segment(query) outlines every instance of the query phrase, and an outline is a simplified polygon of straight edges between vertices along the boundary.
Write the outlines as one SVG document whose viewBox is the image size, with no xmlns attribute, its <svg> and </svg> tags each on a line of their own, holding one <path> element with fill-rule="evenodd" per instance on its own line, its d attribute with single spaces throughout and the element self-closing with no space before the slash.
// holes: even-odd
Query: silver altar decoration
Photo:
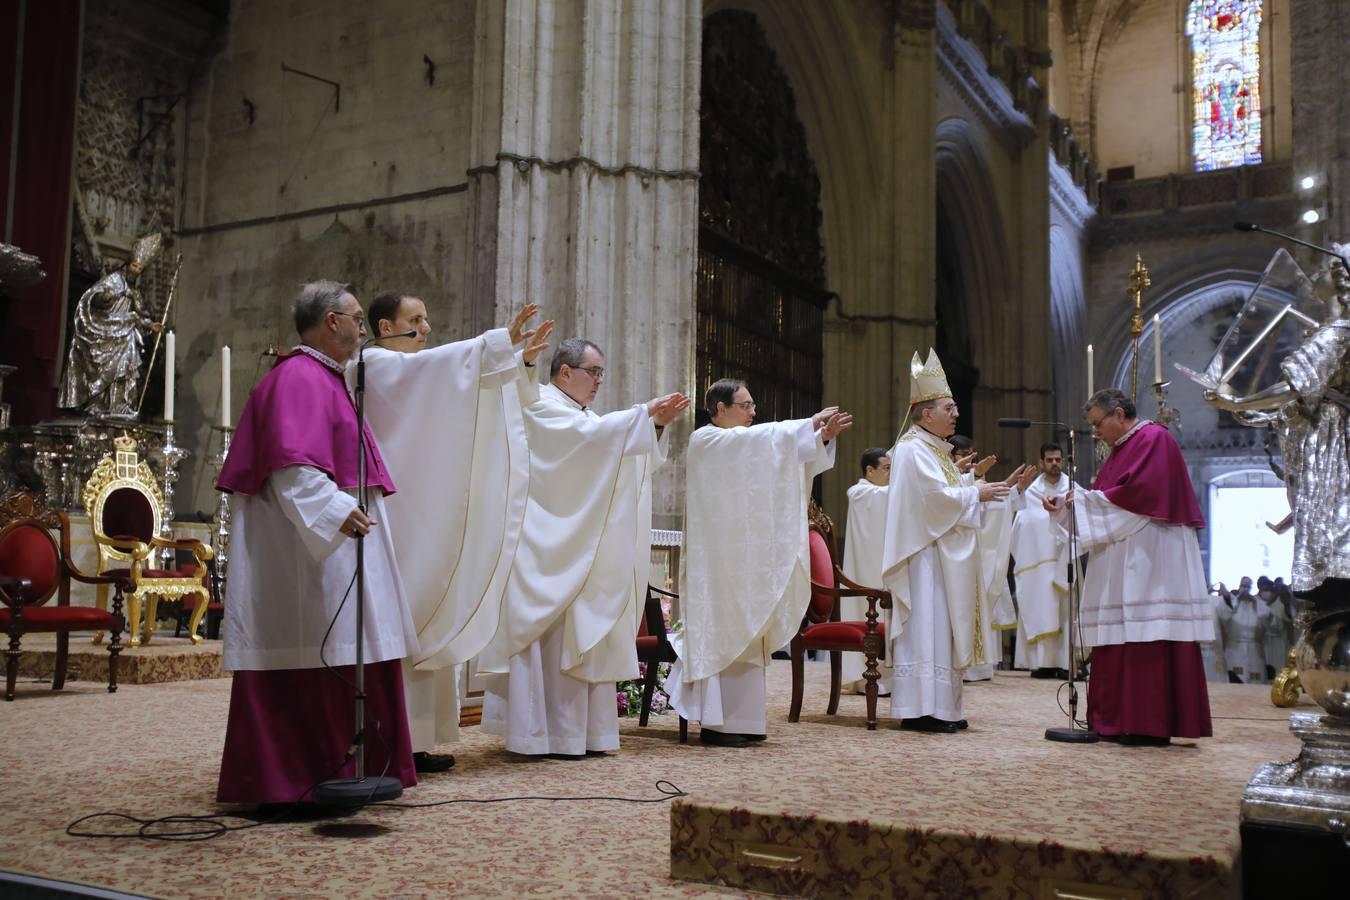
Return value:
<svg viewBox="0 0 1350 900">
<path fill-rule="evenodd" d="M 164 442 L 160 449 L 163 468 L 162 478 L 163 482 L 162 490 L 164 502 L 164 507 L 160 530 L 161 536 L 170 541 L 175 540 L 172 524 L 174 516 L 174 492 L 178 475 L 177 468 L 179 463 L 190 454 L 174 443 L 174 422 L 167 420 L 164 424 Z M 166 546 L 160 549 L 161 568 L 168 571 L 178 570 L 174 548 Z"/>
<path fill-rule="evenodd" d="M 39 258 L 31 254 L 26 253 L 16 246 L 0 241 L 0 293 L 12 296 L 18 292 L 38 284 L 46 277 Z"/>
<path fill-rule="evenodd" d="M 1181 430 L 1181 414 L 1180 410 L 1167 404 L 1167 389 L 1171 383 L 1167 381 L 1153 383 L 1153 388 L 1157 405 L 1157 414 L 1153 420 L 1170 430 L 1176 437 L 1180 438 Z"/>
<path fill-rule="evenodd" d="M 1293 713 L 1289 724 L 1302 743 L 1300 755 L 1290 763 L 1263 765 L 1243 793 L 1242 821 L 1330 832 L 1350 841 L 1350 461 L 1347 457 L 1350 419 L 1350 272 L 1342 260 L 1331 261 L 1309 280 L 1284 250 L 1279 250 L 1221 342 L 1204 373 L 1186 372 L 1206 389 L 1205 398 L 1212 405 L 1232 412 L 1243 425 L 1272 428 L 1279 440 L 1292 516 L 1276 528 L 1295 528 L 1292 588 L 1312 603 L 1312 609 L 1300 616 L 1305 631 L 1293 651 L 1298 683 L 1328 714 Z M 1333 245 L 1334 252 L 1344 258 L 1350 247 Z"/>
<path fill-rule="evenodd" d="M 217 491 L 218 502 L 214 524 L 214 540 L 216 579 L 220 592 L 219 597 L 223 600 L 223 591 L 228 575 L 230 533 L 230 493 L 226 491 Z M 213 430 L 222 432 L 222 448 L 214 459 L 217 477 L 223 467 L 228 456 L 234 428 L 225 426 L 212 426 Z"/>
<path fill-rule="evenodd" d="M 160 249 L 162 238 L 157 233 L 138 239 L 126 266 L 102 277 L 82 295 L 76 305 L 70 347 L 60 386 L 58 404 L 61 408 L 97 415 L 134 419 L 137 413 L 143 344 L 142 332 L 160 327 L 158 323 L 146 317 L 142 298 L 135 286 L 135 280 Z"/>
</svg>

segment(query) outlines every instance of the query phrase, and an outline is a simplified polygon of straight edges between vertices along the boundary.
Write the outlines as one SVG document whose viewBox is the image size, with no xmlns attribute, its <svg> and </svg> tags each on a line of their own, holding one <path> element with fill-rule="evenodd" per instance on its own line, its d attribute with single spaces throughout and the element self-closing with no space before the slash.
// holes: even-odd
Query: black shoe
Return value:
<svg viewBox="0 0 1350 900">
<path fill-rule="evenodd" d="M 748 742 L 752 743 L 761 742 L 766 740 L 766 734 L 740 734 L 739 736 L 743 738 Z"/>
<path fill-rule="evenodd" d="M 541 755 L 543 758 L 562 761 L 574 761 L 586 759 L 587 753 L 577 754 L 549 753 Z"/>
<path fill-rule="evenodd" d="M 1120 744 L 1127 746 L 1170 746 L 1170 737 L 1164 736 L 1141 735 L 1133 734 L 1122 734 L 1120 737 Z"/>
<path fill-rule="evenodd" d="M 780 650 L 772 652 L 771 659 L 776 660 L 790 660 L 791 658 L 790 654 L 787 651 Z"/>
<path fill-rule="evenodd" d="M 726 747 L 735 747 L 739 748 L 749 746 L 750 742 L 744 735 L 728 733 L 706 729 L 701 729 L 699 739 L 701 744 Z"/>
<path fill-rule="evenodd" d="M 450 754 L 435 754 L 427 752 L 414 752 L 413 757 L 415 771 L 424 774 L 437 773 L 447 771 L 455 765 L 455 757 Z"/>
<path fill-rule="evenodd" d="M 1061 677 L 1060 670 L 1050 667 L 1040 667 L 1033 670 L 1030 674 L 1030 678 L 1041 679 L 1057 679 Z"/>
<path fill-rule="evenodd" d="M 933 733 L 956 733 L 959 729 L 959 723 L 938 719 L 928 715 L 915 718 L 903 719 L 900 725 L 901 729 Z"/>
<path fill-rule="evenodd" d="M 969 727 L 969 722 L 965 719 L 961 719 L 955 723 L 958 730 L 967 730 Z"/>
</svg>

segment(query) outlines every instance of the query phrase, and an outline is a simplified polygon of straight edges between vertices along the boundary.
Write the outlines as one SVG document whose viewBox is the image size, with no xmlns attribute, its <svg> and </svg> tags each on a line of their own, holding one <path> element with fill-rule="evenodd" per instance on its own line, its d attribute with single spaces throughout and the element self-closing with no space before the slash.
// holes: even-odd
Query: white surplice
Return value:
<svg viewBox="0 0 1350 900">
<path fill-rule="evenodd" d="M 1014 516 L 1020 510 L 1022 498 L 1014 493 L 1005 499 L 985 502 L 978 537 L 982 590 L 986 591 L 991 611 L 990 621 L 993 638 L 986 652 L 986 662 L 967 668 L 963 674 L 963 681 L 970 682 L 990 680 L 1002 659 L 1003 632 L 1016 628 L 1016 612 L 1007 580 Z M 971 472 L 963 475 L 963 483 L 977 484 L 978 480 Z"/>
<path fill-rule="evenodd" d="M 1029 669 L 1050 668 L 1069 669 L 1069 596 L 1067 576 L 1069 557 L 1068 543 L 1054 526 L 1042 503 L 1045 498 L 1063 496 L 1070 487 L 1070 480 L 1063 474 L 1053 483 L 1043 473 L 1023 491 L 1023 507 L 1014 519 L 1012 552 L 1019 614 L 1015 655 L 1015 667 Z"/>
<path fill-rule="evenodd" d="M 891 452 L 892 465 L 883 556 L 883 585 L 892 592 L 893 607 L 888 628 L 894 670 L 891 709 L 896 718 L 931 716 L 952 722 L 963 718 L 962 673 L 968 667 L 989 663 L 993 640 L 992 620 L 993 606 L 981 568 L 979 532 L 984 516 L 978 485 L 964 482 L 951 460 L 949 443 L 914 425 L 902 435 Z"/>
<path fill-rule="evenodd" d="M 1267 683 L 1265 647 L 1265 631 L 1270 618 L 1259 609 L 1259 599 L 1250 593 L 1242 594 L 1234 592 L 1233 596 L 1235 606 L 1231 609 L 1225 603 L 1219 610 L 1222 627 L 1226 662 L 1229 670 L 1237 675 L 1243 683 Z"/>
<path fill-rule="evenodd" d="M 392 477 L 403 488 L 387 502 L 389 527 L 422 651 L 404 661 L 405 697 L 414 752 L 458 739 L 458 666 L 480 653 L 497 630 L 505 584 L 512 564 L 524 514 L 529 474 L 528 451 L 519 396 L 512 380 L 529 377 L 504 328 L 491 330 L 479 337 L 407 354 L 374 346 L 366 351 L 366 415 Z M 348 383 L 354 382 L 355 363 L 348 367 Z"/>
<path fill-rule="evenodd" d="M 874 484 L 864 478 L 849 488 L 847 520 L 841 570 L 846 577 L 858 584 L 879 589 L 882 585 L 882 554 L 888 491 L 888 486 Z M 861 653 L 842 653 L 841 658 L 842 690 L 862 693 L 866 687 L 863 675 L 865 660 Z M 865 598 L 840 598 L 841 620 L 848 621 L 865 621 L 868 604 Z M 878 685 L 882 694 L 888 694 L 893 673 L 888 649 L 886 660 L 879 662 L 880 676 Z M 879 621 L 884 625 L 887 615 L 886 610 L 878 609 Z"/>
<path fill-rule="evenodd" d="M 525 754 L 577 754 L 618 748 L 618 727 L 615 682 L 637 677 L 636 637 L 649 569 L 651 526 L 651 472 L 665 460 L 667 438 L 658 439 L 645 403 L 602 416 L 580 405 L 557 387 L 520 382 L 531 464 L 526 511 L 497 634 L 479 657 L 480 672 L 487 673 L 482 730 L 505 737 L 509 751 Z"/>
<path fill-rule="evenodd" d="M 1072 507 L 1060 509 L 1051 519 L 1066 541 L 1070 510 L 1077 518 L 1079 548 L 1091 555 L 1083 590 L 1081 615 L 1084 647 L 1155 641 L 1200 642 L 1214 640 L 1213 621 L 1195 529 L 1135 514 L 1111 503 L 1101 491 L 1077 489 Z"/>
<path fill-rule="evenodd" d="M 356 540 L 341 533 L 340 528 L 357 503 L 354 492 L 341 491 L 327 474 L 317 468 L 296 465 L 277 470 L 266 479 L 256 495 L 235 494 L 232 501 L 232 557 L 226 593 L 227 614 L 223 625 L 224 668 L 231 671 L 293 669 L 354 665 L 356 658 L 355 601 Z M 393 542 L 388 529 L 377 524 L 364 539 L 364 661 L 370 663 L 405 657 L 419 649 L 415 629 L 397 568 Z M 386 509 L 383 491 L 376 487 L 368 496 L 370 517 L 382 523 Z"/>
<path fill-rule="evenodd" d="M 765 734 L 764 681 L 772 652 L 790 641 L 797 632 L 810 597 L 810 561 L 806 510 L 813 478 L 834 465 L 834 443 L 825 444 L 809 419 L 730 428 L 707 425 L 692 434 L 686 458 L 687 498 L 681 605 L 685 626 L 681 637 L 680 658 L 666 684 L 675 685 L 670 704 L 684 717 L 708 729 L 743 734 Z"/>
</svg>

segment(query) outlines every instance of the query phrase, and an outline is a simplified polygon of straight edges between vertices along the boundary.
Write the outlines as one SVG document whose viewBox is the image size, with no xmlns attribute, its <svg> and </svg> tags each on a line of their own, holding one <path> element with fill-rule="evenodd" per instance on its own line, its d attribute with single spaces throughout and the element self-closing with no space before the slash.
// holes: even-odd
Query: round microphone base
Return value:
<svg viewBox="0 0 1350 900">
<path fill-rule="evenodd" d="M 1044 737 L 1048 741 L 1071 743 L 1096 743 L 1101 739 L 1095 731 L 1084 729 L 1058 727 L 1046 729 Z"/>
<path fill-rule="evenodd" d="M 400 781 L 392 777 L 369 776 L 359 779 L 334 779 L 319 784 L 315 789 L 313 797 L 315 803 L 325 806 L 344 807 L 359 806 L 396 799 L 402 795 L 403 787 Z"/>
</svg>

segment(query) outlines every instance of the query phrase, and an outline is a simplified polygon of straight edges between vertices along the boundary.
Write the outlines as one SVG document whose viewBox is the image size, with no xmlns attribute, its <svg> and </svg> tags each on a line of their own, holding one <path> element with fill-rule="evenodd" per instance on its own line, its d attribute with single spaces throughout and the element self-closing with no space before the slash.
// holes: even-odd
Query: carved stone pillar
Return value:
<svg viewBox="0 0 1350 900">
<path fill-rule="evenodd" d="M 608 375 L 596 405 L 610 411 L 673 390 L 689 390 L 693 374 L 693 276 L 696 252 L 701 5 L 697 0 L 636 4 L 612 0 L 564 0 L 556 3 L 480 0 L 476 26 L 480 54 L 475 75 L 473 155 L 470 176 L 474 254 L 469 267 L 469 292 L 479 325 L 502 324 L 525 303 L 537 302 L 556 323 L 555 341 L 579 335 L 595 342 L 604 350 Z M 682 467 L 677 460 L 658 473 L 654 509 L 659 527 L 678 527 Z M 673 445 L 682 449 L 690 418 L 681 424 Z"/>
</svg>

